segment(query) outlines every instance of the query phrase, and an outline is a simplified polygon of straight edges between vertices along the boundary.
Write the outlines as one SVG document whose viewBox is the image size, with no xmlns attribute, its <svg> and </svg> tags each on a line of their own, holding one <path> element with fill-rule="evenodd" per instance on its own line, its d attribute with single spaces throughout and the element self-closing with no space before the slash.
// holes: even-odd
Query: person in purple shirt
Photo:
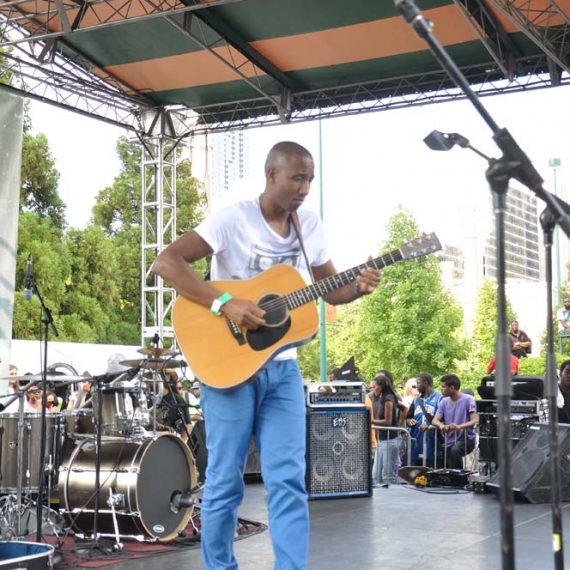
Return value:
<svg viewBox="0 0 570 570">
<path fill-rule="evenodd" d="M 476 444 L 476 436 L 474 427 L 479 421 L 474 397 L 460 392 L 460 380 L 454 373 L 440 377 L 442 396 L 437 411 L 432 423 L 445 434 L 445 440 L 447 463 L 447 467 L 458 469 L 463 468 L 463 457 L 472 452 Z"/>
</svg>

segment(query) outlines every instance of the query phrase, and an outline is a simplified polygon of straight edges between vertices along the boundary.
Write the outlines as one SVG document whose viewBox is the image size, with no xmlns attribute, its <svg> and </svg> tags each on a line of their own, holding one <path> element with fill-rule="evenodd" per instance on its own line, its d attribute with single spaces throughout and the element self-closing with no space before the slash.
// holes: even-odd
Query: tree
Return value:
<svg viewBox="0 0 570 570">
<path fill-rule="evenodd" d="M 59 173 L 55 167 L 55 162 L 50 152 L 47 138 L 44 134 L 32 135 L 24 132 L 23 137 L 20 202 L 20 210 L 27 211 L 32 211 L 51 220 L 56 227 L 63 228 L 65 223 L 65 205 L 59 196 L 57 189 L 59 178 Z"/>
<path fill-rule="evenodd" d="M 141 177 L 140 172 L 141 150 L 140 145 L 121 136 L 117 142 L 117 150 L 121 163 L 121 170 L 111 186 L 102 190 L 97 197 L 93 212 L 93 223 L 101 228 L 112 241 L 118 269 L 115 278 L 118 291 L 118 301 L 114 308 L 114 315 L 107 330 L 107 342 L 133 344 L 138 343 L 140 338 L 141 301 Z M 191 163 L 187 160 L 181 160 L 177 166 L 177 238 L 201 221 L 206 201 L 204 192 L 197 180 L 191 176 Z M 203 276 L 206 272 L 207 262 L 203 261 L 193 265 Z"/>
<path fill-rule="evenodd" d="M 474 328 L 472 337 L 469 364 L 470 370 L 478 370 L 483 372 L 491 356 L 495 353 L 495 349 L 497 330 L 497 298 L 496 283 L 489 280 L 484 280 L 478 292 L 474 320 Z M 510 302 L 507 297 L 506 301 L 507 313 L 507 323 L 509 323 L 517 318 Z"/>
<path fill-rule="evenodd" d="M 13 338 L 26 339 L 32 339 L 39 338 L 40 303 L 35 295 L 31 301 L 24 300 L 21 292 L 23 288 L 26 268 L 26 261 L 28 254 L 32 254 L 34 272 L 37 285 L 48 306 L 56 316 L 59 312 L 59 306 L 66 290 L 66 283 L 70 274 L 70 255 L 64 237 L 62 229 L 54 225 L 49 218 L 43 217 L 34 212 L 21 212 L 19 219 L 18 250 L 16 268 L 16 291 L 14 301 L 13 328 Z"/>
<path fill-rule="evenodd" d="M 359 305 L 353 344 L 356 362 L 365 376 L 371 379 L 378 368 L 386 368 L 392 371 L 396 379 L 404 379 L 424 371 L 437 375 L 455 370 L 455 362 L 465 354 L 465 346 L 459 335 L 463 322 L 462 311 L 450 293 L 444 290 L 436 257 L 431 255 L 419 259 L 400 262 L 383 270 L 380 284 L 373 294 L 362 299 Z M 417 237 L 419 233 L 417 225 L 410 213 L 400 209 L 389 221 L 389 238 L 383 250 L 392 250 Z M 340 356 L 342 348 L 335 346 L 335 352 Z M 338 361 L 348 356 L 344 353 Z"/>
</svg>

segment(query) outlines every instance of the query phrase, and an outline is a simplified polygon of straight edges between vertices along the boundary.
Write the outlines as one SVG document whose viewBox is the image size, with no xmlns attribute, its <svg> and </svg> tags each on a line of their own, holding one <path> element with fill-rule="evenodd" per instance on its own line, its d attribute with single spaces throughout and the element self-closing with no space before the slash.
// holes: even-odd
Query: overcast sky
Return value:
<svg viewBox="0 0 570 570">
<path fill-rule="evenodd" d="M 413 212 L 424 231 L 436 231 L 442 240 L 453 242 L 466 234 L 474 206 L 486 200 L 489 192 L 485 180 L 485 162 L 468 150 L 456 148 L 449 152 L 434 152 L 421 141 L 433 129 L 464 134 L 475 147 L 490 155 L 499 154 L 491 138 L 490 130 L 467 101 L 447 103 L 359 115 L 322 121 L 323 158 L 323 195 L 326 225 L 332 256 L 339 270 L 363 262 L 369 253 L 376 253 L 378 244 L 386 237 L 386 224 L 399 203 Z M 67 219 L 71 226 L 82 227 L 88 222 L 97 191 L 112 183 L 120 168 L 114 147 L 117 137 L 127 132 L 102 122 L 33 101 L 31 110 L 33 132 L 45 132 L 60 175 L 60 194 L 67 205 Z M 483 100 L 498 125 L 509 129 L 530 157 L 545 180 L 545 188 L 552 189 L 553 174 L 548 165 L 549 158 L 561 158 L 562 166 L 558 171 L 558 190 L 564 192 L 569 188 L 570 147 L 569 142 L 570 123 L 569 86 L 487 98 Z M 249 177 L 234 186 L 236 196 L 257 195 L 263 190 L 263 163 L 268 149 L 277 141 L 286 139 L 298 141 L 312 151 L 317 161 L 319 154 L 318 122 L 249 130 Z M 320 182 L 317 175 L 307 207 L 318 210 Z"/>
</svg>

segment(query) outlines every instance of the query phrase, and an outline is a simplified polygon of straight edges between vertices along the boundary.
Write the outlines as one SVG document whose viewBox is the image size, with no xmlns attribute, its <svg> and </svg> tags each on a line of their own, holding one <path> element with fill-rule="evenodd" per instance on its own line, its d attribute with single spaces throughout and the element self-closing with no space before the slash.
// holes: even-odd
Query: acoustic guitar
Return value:
<svg viewBox="0 0 570 570">
<path fill-rule="evenodd" d="M 207 307 L 178 296 L 173 308 L 173 324 L 178 343 L 194 374 L 206 385 L 217 388 L 228 388 L 236 386 L 251 378 L 274 356 L 283 350 L 309 342 L 317 333 L 319 320 L 315 300 L 337 289 L 354 282 L 364 268 L 373 267 L 380 270 L 399 261 L 421 257 L 441 249 L 441 245 L 436 235 L 432 233 L 414 240 L 395 250 L 353 268 L 307 285 L 298 271 L 289 265 L 279 264 L 272 267 L 249 280 L 223 281 L 213 281 L 212 285 L 221 291 L 228 292 L 234 297 L 251 300 L 266 312 L 265 317 L 267 325 L 254 330 L 243 329 L 226 317 L 213 315 Z"/>
</svg>

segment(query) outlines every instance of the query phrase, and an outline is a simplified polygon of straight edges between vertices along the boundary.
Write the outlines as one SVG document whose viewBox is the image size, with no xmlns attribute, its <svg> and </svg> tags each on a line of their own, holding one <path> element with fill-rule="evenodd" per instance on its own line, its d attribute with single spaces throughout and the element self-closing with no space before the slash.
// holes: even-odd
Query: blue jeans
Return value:
<svg viewBox="0 0 570 570">
<path fill-rule="evenodd" d="M 232 570 L 238 567 L 233 551 L 233 541 L 237 526 L 237 510 L 244 496 L 243 474 L 251 433 L 255 435 L 260 458 L 262 475 L 268 498 L 269 524 L 275 557 L 275 570 L 301 570 L 307 567 L 309 532 L 309 523 L 305 476 L 306 417 L 303 384 L 296 360 L 271 361 L 256 377 L 254 381 L 228 390 L 220 390 L 202 385 L 201 404 L 204 414 L 208 460 L 206 482 L 201 511 L 201 546 L 205 570 Z"/>
<path fill-rule="evenodd" d="M 373 485 L 396 483 L 396 476 L 394 470 L 397 460 L 399 452 L 399 444 L 402 438 L 395 438 L 391 440 L 379 440 L 377 443 L 376 454 L 374 460 L 372 474 L 372 479 Z"/>
</svg>

